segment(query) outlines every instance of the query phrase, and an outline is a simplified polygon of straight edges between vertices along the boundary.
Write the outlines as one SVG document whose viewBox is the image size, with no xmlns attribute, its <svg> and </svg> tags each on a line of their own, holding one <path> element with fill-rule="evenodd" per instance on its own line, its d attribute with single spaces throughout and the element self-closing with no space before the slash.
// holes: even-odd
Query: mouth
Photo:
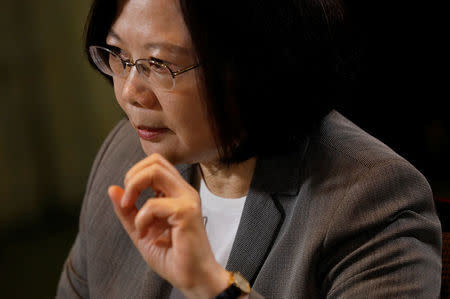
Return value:
<svg viewBox="0 0 450 299">
<path fill-rule="evenodd" d="M 131 122 L 133 126 L 137 131 L 139 137 L 142 139 L 152 141 L 150 140 L 155 140 L 156 138 L 169 131 L 169 129 L 165 127 L 153 126 L 151 126 L 137 125 L 132 122 Z"/>
<path fill-rule="evenodd" d="M 170 129 L 166 128 L 152 127 L 142 126 L 138 126 L 136 127 L 139 137 L 145 140 L 153 140 L 165 133 Z"/>
</svg>

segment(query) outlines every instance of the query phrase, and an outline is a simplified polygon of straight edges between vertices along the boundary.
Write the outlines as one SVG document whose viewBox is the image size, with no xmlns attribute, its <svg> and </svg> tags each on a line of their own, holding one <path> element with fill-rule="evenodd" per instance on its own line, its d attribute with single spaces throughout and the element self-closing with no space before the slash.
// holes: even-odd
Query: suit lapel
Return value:
<svg viewBox="0 0 450 299">
<path fill-rule="evenodd" d="M 298 193 L 300 182 L 300 164 L 308 144 L 305 140 L 301 145 L 298 151 L 285 155 L 268 158 L 259 158 L 257 163 L 250 188 L 243 211 L 237 233 L 226 268 L 230 271 L 239 271 L 253 284 L 264 262 L 267 257 L 283 223 L 285 215 L 283 208 L 279 201 L 279 195 L 283 195 L 283 200 L 288 200 L 296 196 Z"/>
<path fill-rule="evenodd" d="M 258 272 L 271 248 L 273 241 L 276 237 L 284 218 L 284 213 L 278 207 L 274 199 L 269 193 L 258 190 L 252 190 L 247 197 L 237 233 L 226 268 L 230 271 L 240 271 L 252 284 Z"/>
</svg>

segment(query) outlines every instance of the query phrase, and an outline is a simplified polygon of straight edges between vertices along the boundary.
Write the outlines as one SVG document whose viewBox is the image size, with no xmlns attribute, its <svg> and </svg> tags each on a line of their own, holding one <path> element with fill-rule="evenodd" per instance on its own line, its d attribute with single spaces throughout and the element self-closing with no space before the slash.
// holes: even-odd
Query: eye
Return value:
<svg viewBox="0 0 450 299">
<path fill-rule="evenodd" d="M 156 58 L 151 58 L 150 63 L 151 71 L 159 73 L 167 73 L 168 71 L 167 66 L 166 68 L 165 63 L 160 60 Z"/>
<path fill-rule="evenodd" d="M 124 50 L 118 47 L 114 46 L 110 46 L 111 51 L 119 57 L 124 61 L 127 62 L 131 60 Z"/>
<path fill-rule="evenodd" d="M 166 68 L 162 65 L 154 63 L 151 63 L 151 70 L 154 71 L 159 72 L 161 73 L 166 71 Z"/>
</svg>

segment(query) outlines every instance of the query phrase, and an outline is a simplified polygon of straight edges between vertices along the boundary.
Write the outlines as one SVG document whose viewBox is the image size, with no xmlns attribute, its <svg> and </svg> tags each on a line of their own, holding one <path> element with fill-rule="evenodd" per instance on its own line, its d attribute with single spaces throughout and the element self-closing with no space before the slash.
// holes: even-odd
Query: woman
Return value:
<svg viewBox="0 0 450 299">
<path fill-rule="evenodd" d="M 92 64 L 111 80 L 118 103 L 127 115 L 108 136 L 98 154 L 90 176 L 80 218 L 79 232 L 64 268 L 58 288 L 58 298 L 303 298 L 396 297 L 437 298 L 440 284 L 440 224 L 436 216 L 428 183 L 414 167 L 383 144 L 363 131 L 333 109 L 333 101 L 341 100 L 345 94 L 340 72 L 346 35 L 345 10 L 340 2 L 264 1 L 229 2 L 223 3 L 168 0 L 94 0 L 88 26 L 86 46 Z"/>
</svg>

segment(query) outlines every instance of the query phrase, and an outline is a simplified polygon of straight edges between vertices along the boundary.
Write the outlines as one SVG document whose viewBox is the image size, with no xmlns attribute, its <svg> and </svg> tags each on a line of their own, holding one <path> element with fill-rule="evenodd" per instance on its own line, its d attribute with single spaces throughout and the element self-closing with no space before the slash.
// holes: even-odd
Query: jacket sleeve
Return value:
<svg viewBox="0 0 450 299">
<path fill-rule="evenodd" d="M 92 205 L 91 194 L 93 184 L 96 179 L 97 170 L 101 164 L 104 155 L 117 133 L 126 122 L 126 120 L 121 120 L 109 134 L 103 143 L 95 158 L 89 177 L 79 219 L 79 229 L 75 241 L 65 262 L 63 268 L 58 285 L 56 298 L 89 298 L 88 271 L 88 266 L 87 260 L 88 242 L 87 237 L 89 230 L 89 216 L 90 206 Z"/>
<path fill-rule="evenodd" d="M 391 160 L 372 168 L 363 170 L 355 181 L 350 186 L 330 222 L 323 246 L 323 255 L 325 262 L 324 277 L 322 289 L 322 296 L 328 298 L 439 298 L 441 275 L 441 226 L 437 217 L 430 187 L 424 176 L 405 160 Z"/>
</svg>

